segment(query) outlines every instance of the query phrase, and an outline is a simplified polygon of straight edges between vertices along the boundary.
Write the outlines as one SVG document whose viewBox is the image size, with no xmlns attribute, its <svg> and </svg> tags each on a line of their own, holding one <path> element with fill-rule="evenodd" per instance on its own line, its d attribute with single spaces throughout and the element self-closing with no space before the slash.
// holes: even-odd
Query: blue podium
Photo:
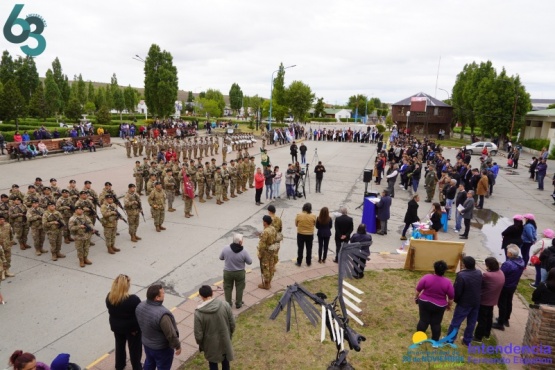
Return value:
<svg viewBox="0 0 555 370">
<path fill-rule="evenodd" d="M 362 223 L 366 224 L 366 229 L 368 233 L 376 233 L 376 207 L 374 203 L 370 199 L 377 197 L 365 197 L 364 200 L 363 212 L 362 219 Z"/>
</svg>

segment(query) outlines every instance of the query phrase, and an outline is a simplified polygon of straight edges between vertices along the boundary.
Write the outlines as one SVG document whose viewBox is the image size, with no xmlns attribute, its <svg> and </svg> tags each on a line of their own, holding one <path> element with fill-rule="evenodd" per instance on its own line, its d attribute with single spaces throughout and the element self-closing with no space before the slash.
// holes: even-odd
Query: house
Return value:
<svg viewBox="0 0 555 370">
<path fill-rule="evenodd" d="M 437 135 L 440 129 L 445 130 L 445 136 L 449 136 L 451 132 L 451 126 L 453 119 L 453 107 L 425 93 L 421 92 L 394 103 L 392 106 L 392 119 L 400 130 L 408 128 L 411 134 L 424 136 Z"/>
<path fill-rule="evenodd" d="M 555 143 L 555 109 L 547 109 L 545 110 L 533 111 L 526 113 L 524 127 L 522 131 L 521 139 L 534 139 L 538 138 L 545 139 L 550 139 L 552 144 L 549 147 L 550 151 Z"/>
<path fill-rule="evenodd" d="M 339 109 L 325 108 L 324 110 L 325 114 L 324 118 L 334 118 L 338 121 L 343 118 L 351 118 L 351 113 L 352 112 L 347 109 Z M 314 108 L 311 108 L 308 112 L 310 116 L 314 116 Z"/>
</svg>

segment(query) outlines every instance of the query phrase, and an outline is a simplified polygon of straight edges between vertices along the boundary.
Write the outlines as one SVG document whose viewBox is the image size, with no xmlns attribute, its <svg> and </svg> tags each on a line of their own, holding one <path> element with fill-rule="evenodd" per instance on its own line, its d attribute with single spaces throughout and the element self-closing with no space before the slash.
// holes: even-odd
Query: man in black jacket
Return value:
<svg viewBox="0 0 555 370">
<path fill-rule="evenodd" d="M 345 206 L 341 206 L 340 209 L 341 216 L 337 217 L 335 221 L 335 233 L 336 253 L 336 257 L 333 262 L 338 262 L 338 257 L 341 247 L 343 243 L 348 243 L 350 239 L 351 234 L 354 228 L 353 219 L 347 215 L 347 209 Z"/>
<path fill-rule="evenodd" d="M 294 140 L 292 144 L 290 147 L 290 152 L 292 159 L 292 163 L 295 164 L 298 160 L 297 158 L 298 148 Z"/>
<path fill-rule="evenodd" d="M 459 183 L 458 193 L 456 197 L 455 204 L 455 216 L 456 224 L 453 231 L 460 232 L 461 228 L 462 228 L 462 218 L 463 220 L 462 214 L 458 211 L 457 207 L 460 205 L 463 205 L 467 198 L 467 196 L 465 188 L 465 184 L 462 182 Z"/>
<path fill-rule="evenodd" d="M 315 166 L 314 170 L 316 178 L 316 193 L 321 193 L 321 184 L 323 179 L 323 175 L 326 171 L 325 167 L 323 166 L 321 161 L 320 160 L 316 166 Z"/>
<path fill-rule="evenodd" d="M 462 259 L 464 269 L 457 274 L 454 284 L 454 288 L 455 294 L 454 301 L 457 305 L 454 311 L 452 320 L 448 330 L 449 336 L 454 329 L 458 331 L 465 318 L 467 321 L 467 325 L 462 339 L 463 345 L 468 346 L 472 340 L 475 327 L 477 321 L 480 304 L 482 277 L 482 273 L 475 268 L 475 260 L 472 256 L 467 256 Z M 455 338 L 450 341 L 453 342 Z"/>
<path fill-rule="evenodd" d="M 307 148 L 303 141 L 299 149 L 301 156 L 301 164 L 306 164 L 306 156 Z"/>
</svg>

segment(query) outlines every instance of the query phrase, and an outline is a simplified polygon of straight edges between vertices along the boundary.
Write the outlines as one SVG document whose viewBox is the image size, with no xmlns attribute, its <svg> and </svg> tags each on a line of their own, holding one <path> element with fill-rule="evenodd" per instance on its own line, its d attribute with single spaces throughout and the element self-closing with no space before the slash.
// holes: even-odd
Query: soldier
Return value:
<svg viewBox="0 0 555 370">
<path fill-rule="evenodd" d="M 248 190 L 247 186 L 248 178 L 249 173 L 248 158 L 244 159 L 243 158 L 239 166 L 241 170 L 241 188 L 242 192 L 246 192 Z"/>
<path fill-rule="evenodd" d="M 138 140 L 138 155 L 141 156 L 143 155 L 144 144 L 145 144 L 146 140 L 147 139 L 141 138 L 139 139 Z"/>
<path fill-rule="evenodd" d="M 132 144 L 133 152 L 134 157 L 138 157 L 138 141 L 136 138 L 132 140 Z"/>
<path fill-rule="evenodd" d="M 183 185 L 184 189 L 183 194 L 184 204 L 185 202 L 184 212 L 185 218 L 189 218 L 193 216 L 192 211 L 191 213 L 192 208 L 194 195 L 194 191 L 193 184 L 190 178 L 186 175 L 184 179 L 184 183 Z"/>
<path fill-rule="evenodd" d="M 66 189 L 62 189 L 62 196 L 57 200 L 56 205 L 56 210 L 62 214 L 64 223 L 65 225 L 63 229 L 63 235 L 65 243 L 68 244 L 75 240 L 70 236 L 69 224 L 69 220 L 72 216 L 74 212 L 74 206 L 72 201 L 69 195 L 69 191 Z"/>
<path fill-rule="evenodd" d="M 236 165 L 235 164 L 235 160 L 232 159 L 230 163 L 231 163 L 231 165 L 228 171 L 229 171 L 230 183 L 230 197 L 233 198 L 237 197 L 235 194 L 238 178 L 238 169 Z"/>
<path fill-rule="evenodd" d="M 136 186 L 133 184 L 128 184 L 128 191 L 124 198 L 124 207 L 128 216 L 129 232 L 132 242 L 137 242 L 143 238 L 137 237 L 137 231 L 139 224 L 140 220 L 139 215 L 142 210 L 142 206 L 140 198 L 136 192 Z"/>
<path fill-rule="evenodd" d="M 437 181 L 438 181 L 437 176 L 435 169 L 433 165 L 429 165 L 429 169 L 428 172 L 425 177 L 425 185 L 427 196 L 425 202 L 432 202 L 436 187 Z"/>
<path fill-rule="evenodd" d="M 142 188 L 140 189 L 144 189 L 146 194 L 147 183 L 149 179 L 150 175 L 150 165 L 146 156 L 144 159 L 143 157 L 143 163 L 141 167 L 142 184 Z M 138 195 L 143 195 L 142 190 L 138 191 Z"/>
<path fill-rule="evenodd" d="M 115 196 L 115 194 L 113 190 L 112 191 L 112 186 L 111 182 L 105 182 L 105 185 L 100 194 L 98 198 L 99 204 L 102 205 L 104 204 L 104 201 L 107 195 L 110 195 Z"/>
<path fill-rule="evenodd" d="M 137 188 L 139 193 L 142 193 L 143 187 L 143 167 L 140 162 L 141 161 L 135 161 L 135 166 L 133 169 L 133 176 L 135 179 L 136 188 Z"/>
<path fill-rule="evenodd" d="M 86 265 L 91 265 L 92 263 L 88 258 L 91 237 L 95 231 L 92 226 L 91 221 L 84 213 L 82 206 L 76 206 L 74 215 L 69 219 L 69 228 L 72 235 L 75 236 L 75 246 L 79 260 L 79 264 L 82 269 Z"/>
<path fill-rule="evenodd" d="M 132 146 L 131 139 L 128 137 L 125 141 L 124 143 L 126 151 L 127 157 L 127 158 L 131 158 L 131 150 Z"/>
<path fill-rule="evenodd" d="M 56 203 L 56 199 L 55 198 L 52 194 L 50 187 L 44 187 L 43 190 L 43 194 L 41 198 L 40 199 L 40 207 L 44 209 L 45 210 L 47 209 L 48 203 L 53 202 L 51 203 Z"/>
<path fill-rule="evenodd" d="M 240 157 L 238 161 L 237 159 L 237 192 L 238 194 L 242 194 L 243 190 L 243 185 L 242 187 L 243 181 L 243 177 L 245 176 L 243 171 L 244 171 L 243 161 Z"/>
<path fill-rule="evenodd" d="M 225 162 L 223 163 L 222 164 L 222 172 L 221 170 L 223 181 L 222 192 L 222 196 L 224 201 L 229 201 L 229 198 L 227 197 L 230 180 L 230 176 L 229 171 L 227 167 L 227 163 Z"/>
<path fill-rule="evenodd" d="M 175 180 L 172 174 L 172 170 L 167 168 L 166 172 L 166 176 L 164 178 L 164 189 L 166 194 L 166 198 L 168 203 L 168 212 L 173 212 L 176 210 L 173 208 L 173 204 L 175 197 L 175 187 L 176 185 Z"/>
<path fill-rule="evenodd" d="M 210 140 L 208 146 L 209 144 L 210 152 L 210 156 L 213 156 L 214 154 L 214 142 L 213 137 L 210 137 Z"/>
<path fill-rule="evenodd" d="M 61 191 L 59 187 L 57 185 L 57 181 L 55 178 L 51 178 L 50 181 L 50 187 L 52 194 L 56 200 L 61 196 Z"/>
<path fill-rule="evenodd" d="M 199 145 L 196 138 L 195 138 L 192 146 L 193 148 L 193 158 L 198 158 L 197 154 L 198 154 Z"/>
<path fill-rule="evenodd" d="M 40 177 L 38 177 L 35 179 L 35 183 L 33 184 L 35 187 L 38 194 L 41 195 L 43 191 L 44 186 Z"/>
<path fill-rule="evenodd" d="M 162 188 L 162 184 L 156 181 L 154 190 L 151 193 L 148 198 L 149 205 L 151 206 L 151 214 L 153 218 L 157 233 L 162 230 L 166 230 L 166 228 L 162 226 L 165 216 L 165 209 L 166 195 Z"/>
<path fill-rule="evenodd" d="M 145 148 L 145 155 L 147 159 L 148 160 L 152 159 L 151 158 L 153 143 L 151 139 L 149 138 L 150 139 L 146 139 Z"/>
<path fill-rule="evenodd" d="M 15 198 L 20 198 L 23 204 L 24 202 L 25 195 L 19 190 L 19 186 L 17 184 L 13 184 L 12 187 L 9 192 L 9 199 L 10 205 L 12 205 Z M 29 185 L 31 186 L 35 187 L 33 185 Z"/>
<path fill-rule="evenodd" d="M 6 194 L 2 194 L 0 197 L 0 215 L 4 217 L 4 218 L 8 218 L 9 216 L 9 208 L 10 210 L 9 198 Z"/>
<path fill-rule="evenodd" d="M 194 160 L 194 158 L 197 158 L 193 156 L 193 150 L 194 146 L 190 138 L 187 141 L 187 158 L 190 160 Z"/>
<path fill-rule="evenodd" d="M 180 172 L 181 168 L 178 159 L 173 159 L 171 163 L 172 175 L 174 179 L 175 183 L 175 195 L 178 196 L 181 194 L 180 191 L 180 184 L 182 176 L 180 176 Z"/>
<path fill-rule="evenodd" d="M 269 290 L 271 287 L 271 281 L 273 277 L 274 269 L 274 258 L 275 260 L 274 252 L 269 248 L 275 243 L 276 235 L 276 230 L 271 226 L 272 222 L 272 218 L 266 214 L 263 218 L 263 224 L 264 230 L 260 233 L 258 247 L 258 257 L 260 261 L 260 265 L 262 278 L 262 283 L 258 285 L 259 288 Z"/>
<path fill-rule="evenodd" d="M 212 170 L 209 162 L 205 162 L 204 174 L 205 176 L 205 181 L 206 199 L 209 200 L 213 198 L 211 195 L 213 184 L 213 172 Z"/>
<path fill-rule="evenodd" d="M 217 136 L 214 139 L 214 143 L 213 145 L 215 153 L 215 155 L 218 155 L 219 145 L 219 140 Z"/>
<path fill-rule="evenodd" d="M 87 199 L 89 199 L 93 205 L 94 209 L 93 209 L 96 213 L 96 207 L 100 205 L 98 196 L 95 190 L 92 189 L 92 185 L 91 181 L 87 180 L 84 182 L 84 186 L 83 191 L 87 192 Z M 93 225 L 95 222 L 93 218 L 93 220 Z"/>
<path fill-rule="evenodd" d="M 12 227 L 6 220 L 4 216 L 0 215 L 0 245 L 3 249 L 4 252 L 5 262 L 3 260 L 3 275 L 7 277 L 13 277 L 16 275 L 9 271 L 11 264 L 11 253 L 12 245 L 14 237 Z"/>
<path fill-rule="evenodd" d="M 193 191 L 196 191 L 197 189 L 197 177 L 196 179 L 197 168 L 195 165 L 195 164 L 194 160 L 190 160 L 190 164 L 187 169 L 186 173 L 192 183 L 193 187 Z"/>
<path fill-rule="evenodd" d="M 65 258 L 65 255 L 61 253 L 62 236 L 63 218 L 61 214 L 55 209 L 56 204 L 52 202 L 47 205 L 47 210 L 43 213 L 42 223 L 50 244 L 51 256 L 52 254 L 51 260 L 56 261 L 60 258 Z"/>
<path fill-rule="evenodd" d="M 267 209 L 268 209 L 268 214 L 272 219 L 272 225 L 276 231 L 276 241 L 270 249 L 274 254 L 273 274 L 276 270 L 276 266 L 279 261 L 279 253 L 281 240 L 283 240 L 282 229 L 282 219 L 275 214 L 276 210 L 274 205 L 269 205 Z"/>
<path fill-rule="evenodd" d="M 37 200 L 41 201 L 40 200 L 40 196 L 36 191 L 36 189 L 34 185 L 29 185 L 27 195 L 26 193 L 23 199 L 22 198 L 22 203 L 28 208 L 30 208 L 32 204 L 32 201 Z M 13 205 L 13 200 L 15 200 L 15 197 L 19 197 L 19 194 L 15 193 L 13 199 L 11 195 L 10 197 L 10 201 L 11 199 Z"/>
<path fill-rule="evenodd" d="M 214 175 L 216 171 L 217 166 L 216 165 L 216 161 L 213 157 L 211 160 L 210 169 L 211 172 L 214 178 Z M 213 181 L 212 184 L 211 190 L 212 194 L 215 194 L 216 189 L 215 188 L 215 181 Z"/>
<path fill-rule="evenodd" d="M 256 169 L 255 158 L 256 157 L 252 156 L 250 157 L 250 161 L 248 164 L 249 174 L 249 178 L 248 180 L 249 184 L 249 188 L 254 188 L 254 174 Z"/>
<path fill-rule="evenodd" d="M 208 155 L 209 147 L 209 145 L 210 147 L 207 136 L 204 140 L 204 142 L 202 143 L 203 153 L 204 151 L 204 156 L 207 157 Z M 201 155 L 202 157 L 202 153 L 201 151 Z"/>
<path fill-rule="evenodd" d="M 14 235 L 17 239 L 21 250 L 31 248 L 27 243 L 28 234 L 29 230 L 26 217 L 27 209 L 21 202 L 20 198 L 15 198 L 13 206 L 9 209 L 9 219 L 10 223 L 13 228 Z"/>
<path fill-rule="evenodd" d="M 227 152 L 228 148 L 228 144 L 226 143 L 225 138 L 222 145 L 222 162 L 226 162 Z"/>
<path fill-rule="evenodd" d="M 204 172 L 203 167 L 202 165 L 199 165 L 198 168 L 196 175 L 198 190 L 199 202 L 201 203 L 205 203 L 204 197 L 205 187 L 206 181 Z"/>
<path fill-rule="evenodd" d="M 45 234 L 42 222 L 44 211 L 43 209 L 39 207 L 39 202 L 36 200 L 32 202 L 32 207 L 28 209 L 26 214 L 27 220 L 30 226 L 36 255 L 39 256 L 44 253 L 48 253 L 48 251 L 43 248 L 45 239 Z"/>
<path fill-rule="evenodd" d="M 218 205 L 224 204 L 222 194 L 223 183 L 223 179 L 220 167 L 216 167 L 216 171 L 214 173 L 214 178 L 215 190 L 216 200 Z"/>
<path fill-rule="evenodd" d="M 71 181 L 70 179 L 69 185 L 67 189 L 69 192 L 70 197 L 74 206 L 75 202 L 79 199 L 80 192 L 77 188 L 76 185 L 76 181 L 72 179 Z"/>
<path fill-rule="evenodd" d="M 88 199 L 88 194 L 86 191 L 82 191 L 81 190 L 79 199 L 75 202 L 75 207 L 79 206 L 84 210 L 84 214 L 91 220 L 94 226 L 96 219 L 97 221 L 97 215 L 95 209 L 96 209 L 94 205 L 90 199 Z M 96 245 L 91 240 L 90 245 L 92 246 Z"/>
<path fill-rule="evenodd" d="M 115 254 L 115 252 L 119 252 L 121 250 L 115 246 L 115 242 L 117 229 L 117 224 L 119 217 L 117 207 L 114 203 L 114 196 L 108 193 L 105 197 L 105 201 L 102 205 L 100 211 L 102 215 L 102 219 L 101 219 L 104 230 L 104 235 L 108 252 L 110 254 Z"/>
<path fill-rule="evenodd" d="M 157 183 L 156 175 L 151 173 L 149 176 L 150 177 L 146 185 L 146 195 L 149 196 L 154 188 L 156 181 Z"/>
</svg>

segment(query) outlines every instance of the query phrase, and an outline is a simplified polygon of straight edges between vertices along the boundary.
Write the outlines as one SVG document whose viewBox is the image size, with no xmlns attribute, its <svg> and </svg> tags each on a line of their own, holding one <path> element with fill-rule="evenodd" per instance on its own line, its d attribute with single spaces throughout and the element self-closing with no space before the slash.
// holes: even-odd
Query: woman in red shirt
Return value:
<svg viewBox="0 0 555 370">
<path fill-rule="evenodd" d="M 256 191 L 255 195 L 255 199 L 256 205 L 264 204 L 261 201 L 261 197 L 262 191 L 264 186 L 265 178 L 260 167 L 258 167 L 254 176 L 255 184 L 255 191 Z"/>
</svg>

